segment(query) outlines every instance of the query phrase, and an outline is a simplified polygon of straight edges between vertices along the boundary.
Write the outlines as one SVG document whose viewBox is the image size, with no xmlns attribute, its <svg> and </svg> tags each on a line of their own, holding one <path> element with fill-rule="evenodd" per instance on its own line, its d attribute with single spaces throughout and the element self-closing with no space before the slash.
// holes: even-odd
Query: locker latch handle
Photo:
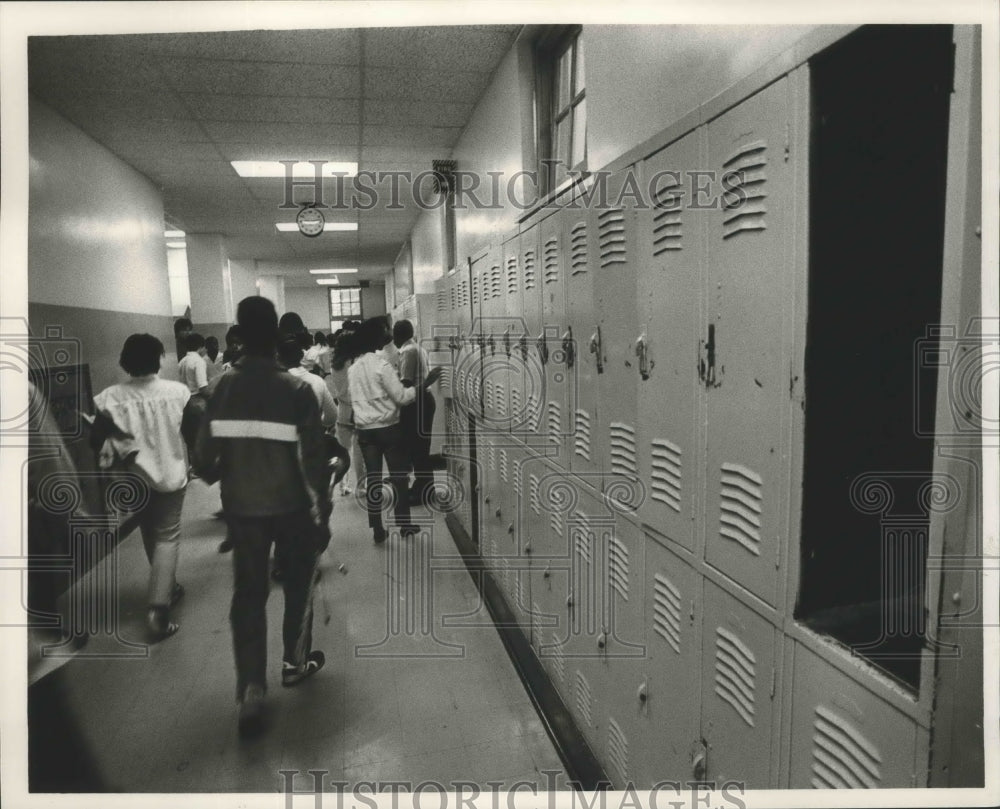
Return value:
<svg viewBox="0 0 1000 809">
<path fill-rule="evenodd" d="M 520 350 L 522 357 L 522 361 L 527 361 L 528 351 L 527 334 L 522 334 L 518 341 L 518 346 Z"/>
<path fill-rule="evenodd" d="M 562 337 L 562 347 L 565 358 L 565 363 L 568 368 L 573 367 L 575 358 L 575 352 L 571 325 Z"/>
<path fill-rule="evenodd" d="M 716 376 L 715 372 L 716 358 L 715 324 L 709 324 L 707 341 L 705 343 L 705 358 L 700 361 L 699 374 L 702 381 L 707 387 L 715 386 L 716 381 Z"/>
<path fill-rule="evenodd" d="M 505 330 L 503 337 L 504 349 L 506 356 L 510 357 L 511 351 L 511 343 L 510 336 L 511 326 L 509 323 Z"/>
<path fill-rule="evenodd" d="M 489 346 L 491 356 L 495 354 L 495 343 L 493 334 L 492 333 L 486 338 L 486 342 Z"/>
<path fill-rule="evenodd" d="M 543 365 L 547 364 L 549 353 L 544 329 L 539 335 L 536 341 L 537 348 Z"/>
<path fill-rule="evenodd" d="M 649 358 L 649 353 L 647 337 L 644 332 L 636 341 L 635 348 L 635 353 L 638 359 L 639 371 L 641 377 L 644 381 L 649 379 L 653 365 Z"/>
<path fill-rule="evenodd" d="M 598 324 L 597 329 L 590 339 L 589 348 L 591 353 L 596 355 L 597 370 L 599 374 L 603 374 L 602 340 L 600 327 Z"/>
</svg>

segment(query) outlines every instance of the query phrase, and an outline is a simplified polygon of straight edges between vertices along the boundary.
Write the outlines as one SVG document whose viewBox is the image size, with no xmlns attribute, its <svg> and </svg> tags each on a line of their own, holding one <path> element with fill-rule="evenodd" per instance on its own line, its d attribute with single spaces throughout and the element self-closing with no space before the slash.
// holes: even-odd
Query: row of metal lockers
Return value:
<svg viewBox="0 0 1000 809">
<path fill-rule="evenodd" d="M 587 742 L 616 786 L 698 778 L 762 788 L 922 786 L 927 774 L 928 717 L 924 700 L 892 687 L 870 669 L 797 628 L 791 617 L 797 583 L 791 496 L 795 471 L 797 411 L 801 411 L 803 230 L 807 151 L 807 76 L 800 68 L 610 179 L 606 206 L 567 201 L 536 216 L 461 270 L 437 281 L 434 319 L 435 363 L 442 361 L 449 472 L 467 492 L 476 464 L 479 525 L 473 526 L 471 502 L 456 503 L 455 516 L 479 543 L 480 553 Z M 696 201 L 687 169 L 743 174 L 738 199 L 704 178 Z M 683 196 L 683 205 L 643 205 L 649 194 Z M 619 194 L 627 186 L 640 188 L 641 194 Z"/>
</svg>

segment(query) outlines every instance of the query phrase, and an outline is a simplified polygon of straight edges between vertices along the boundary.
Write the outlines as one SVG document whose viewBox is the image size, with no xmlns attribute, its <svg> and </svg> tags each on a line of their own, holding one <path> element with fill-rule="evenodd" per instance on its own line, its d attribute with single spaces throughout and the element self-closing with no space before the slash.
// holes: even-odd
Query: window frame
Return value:
<svg viewBox="0 0 1000 809">
<path fill-rule="evenodd" d="M 536 84 L 534 110 L 538 164 L 539 190 L 541 198 L 551 193 L 570 179 L 570 173 L 583 174 L 587 173 L 586 127 L 583 134 L 584 139 L 583 156 L 578 163 L 570 165 L 574 151 L 574 118 L 579 105 L 586 100 L 586 85 L 585 74 L 583 90 L 576 87 L 579 48 L 581 44 L 582 25 L 553 26 L 536 40 L 534 50 Z M 569 119 L 568 160 L 564 176 L 557 183 L 558 169 L 556 163 L 558 125 Z M 569 69 L 569 95 L 564 106 L 556 110 L 556 100 L 558 95 L 559 63 L 568 50 L 572 53 Z"/>
<path fill-rule="evenodd" d="M 328 311 L 331 328 L 331 331 L 335 331 L 333 325 L 334 321 L 338 321 L 342 322 L 346 320 L 355 319 L 361 320 L 364 319 L 363 310 L 363 303 L 361 293 L 361 288 L 358 284 L 354 286 L 330 286 L 328 289 Z M 349 293 L 348 305 L 355 303 L 350 300 L 350 293 L 357 292 L 357 301 L 356 312 L 354 306 L 351 306 L 349 312 L 343 312 L 343 306 L 344 302 L 342 299 L 337 302 L 342 311 L 335 317 L 334 308 L 333 294 L 337 292 L 339 297 L 344 292 Z"/>
</svg>

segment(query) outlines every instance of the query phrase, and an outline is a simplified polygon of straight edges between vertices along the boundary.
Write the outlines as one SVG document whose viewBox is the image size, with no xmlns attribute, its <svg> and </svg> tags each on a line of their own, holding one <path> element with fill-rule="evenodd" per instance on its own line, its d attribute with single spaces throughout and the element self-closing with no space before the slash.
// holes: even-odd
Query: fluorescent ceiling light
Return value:
<svg viewBox="0 0 1000 809">
<path fill-rule="evenodd" d="M 285 178 L 287 169 L 284 163 L 277 161 L 231 161 L 231 165 L 241 177 L 252 178 Z M 319 167 L 321 177 L 356 176 L 358 169 L 358 162 L 324 162 Z M 292 165 L 292 177 L 296 179 L 314 179 L 316 175 L 316 165 L 307 161 L 300 161 Z"/>
<path fill-rule="evenodd" d="M 345 269 L 313 269 L 309 270 L 310 274 L 342 274 L 357 273 L 359 269 L 353 268 L 349 268 Z"/>
<path fill-rule="evenodd" d="M 165 230 L 163 234 L 165 238 L 182 238 L 185 236 L 185 232 L 181 230 Z"/>
<path fill-rule="evenodd" d="M 186 248 L 186 242 L 182 241 L 174 241 L 172 242 L 167 242 L 166 245 L 169 248 Z"/>
<path fill-rule="evenodd" d="M 351 222 L 326 222 L 324 226 L 324 232 L 333 231 L 356 231 L 359 224 Z M 280 222 L 276 224 L 277 230 L 281 232 L 297 232 L 299 229 L 297 222 Z"/>
<path fill-rule="evenodd" d="M 316 282 L 321 285 L 339 285 L 339 279 L 335 277 L 331 278 L 326 278 L 316 279 Z"/>
</svg>

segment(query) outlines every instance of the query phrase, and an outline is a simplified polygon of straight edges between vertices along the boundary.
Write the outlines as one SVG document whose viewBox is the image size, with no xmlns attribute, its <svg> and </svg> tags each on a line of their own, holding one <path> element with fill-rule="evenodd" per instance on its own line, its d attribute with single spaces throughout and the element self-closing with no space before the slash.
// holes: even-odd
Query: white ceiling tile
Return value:
<svg viewBox="0 0 1000 809">
<path fill-rule="evenodd" d="M 282 63 L 204 59 L 180 59 L 168 58 L 160 61 L 164 76 L 169 86 L 180 92 L 203 92 L 225 94 L 269 95 L 278 96 L 322 96 L 338 98 L 351 98 L 360 96 L 360 73 L 357 68 L 322 65 L 298 65 Z"/>
<path fill-rule="evenodd" d="M 474 103 L 480 97 L 488 82 L 489 74 L 466 72 L 413 71 L 400 68 L 371 68 L 365 72 L 365 97 L 375 99 L 429 100 L 447 102 Z"/>
<path fill-rule="evenodd" d="M 273 143 L 277 149 L 290 140 L 301 143 L 318 145 L 329 144 L 347 145 L 357 143 L 359 139 L 359 129 L 358 125 L 329 123 L 317 124 L 249 122 L 208 121 L 201 123 L 210 137 L 216 142 L 245 143 Z M 296 156 L 289 154 L 289 159 Z"/>
<path fill-rule="evenodd" d="M 464 26 L 441 26 L 437 27 L 389 28 L 371 30 L 365 33 L 365 63 L 377 67 L 392 66 L 415 70 L 466 71 L 491 72 L 513 42 L 513 34 L 506 31 L 472 30 Z"/>
<path fill-rule="evenodd" d="M 377 126 L 371 126 L 365 125 L 363 135 L 363 143 L 378 146 L 401 146 L 412 145 L 425 148 L 440 147 L 444 149 L 450 149 L 457 139 L 461 131 L 459 127 Z"/>
<path fill-rule="evenodd" d="M 196 119 L 204 121 L 226 121 L 353 124 L 360 120 L 360 99 L 333 99 L 325 97 L 292 97 L 270 96 L 224 95 L 205 93 L 185 93 L 180 95 L 188 110 Z"/>
<path fill-rule="evenodd" d="M 470 103 L 461 103 L 375 99 L 364 101 L 365 125 L 426 125 L 462 127 L 468 119 L 474 106 Z"/>
<path fill-rule="evenodd" d="M 170 56 L 194 58 L 210 58 L 220 60 L 251 60 L 258 61 L 355 65 L 359 63 L 359 35 L 357 29 L 331 29 L 327 30 L 254 31 L 238 31 L 180 34 L 145 35 L 123 37 L 131 47 Z"/>
</svg>

